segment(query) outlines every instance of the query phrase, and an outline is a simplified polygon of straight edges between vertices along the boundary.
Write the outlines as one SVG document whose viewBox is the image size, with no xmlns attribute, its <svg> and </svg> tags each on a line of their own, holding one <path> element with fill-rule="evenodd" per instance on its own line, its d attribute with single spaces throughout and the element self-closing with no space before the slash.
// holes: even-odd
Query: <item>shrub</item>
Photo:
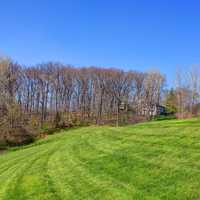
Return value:
<svg viewBox="0 0 200 200">
<path fill-rule="evenodd" d="M 0 136 L 1 146 L 15 146 L 20 145 L 27 144 L 33 141 L 35 138 L 37 134 L 36 133 L 30 124 L 30 122 L 28 118 L 23 112 L 20 108 L 20 106 L 14 102 L 8 104 L 5 103 L 0 105 L 1 110 L 5 111 L 1 113 L 0 118 Z"/>
<path fill-rule="evenodd" d="M 3 130 L 1 128 L 1 135 L 3 136 L 1 140 L 1 142 L 4 146 L 8 145 L 9 146 L 14 146 L 27 144 L 33 142 L 36 137 L 36 133 L 32 130 L 30 128 L 26 127 L 19 126 L 19 127 L 12 128 L 8 128 Z"/>
<path fill-rule="evenodd" d="M 3 138 L 0 138 L 0 151 L 6 149 L 7 145 L 4 139 L 3 141 Z"/>
<path fill-rule="evenodd" d="M 152 121 L 153 120 L 156 121 L 167 120 L 176 119 L 176 116 L 174 115 L 160 115 L 153 117 Z"/>
</svg>

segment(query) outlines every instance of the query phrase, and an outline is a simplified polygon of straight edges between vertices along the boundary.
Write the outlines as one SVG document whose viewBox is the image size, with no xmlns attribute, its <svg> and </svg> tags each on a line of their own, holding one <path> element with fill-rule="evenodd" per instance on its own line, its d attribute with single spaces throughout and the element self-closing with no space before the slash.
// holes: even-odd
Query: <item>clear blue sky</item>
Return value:
<svg viewBox="0 0 200 200">
<path fill-rule="evenodd" d="M 8 55 L 18 62 L 24 64 L 33 64 L 48 60 L 59 61 L 73 65 L 84 66 L 95 65 L 109 67 L 117 67 L 125 69 L 146 70 L 150 68 L 158 68 L 167 75 L 169 85 L 173 84 L 174 73 L 177 65 L 187 67 L 193 64 L 200 64 L 200 1 L 172 0 L 113 0 L 5 0 L 1 0 L 0 3 L 0 53 Z"/>
</svg>

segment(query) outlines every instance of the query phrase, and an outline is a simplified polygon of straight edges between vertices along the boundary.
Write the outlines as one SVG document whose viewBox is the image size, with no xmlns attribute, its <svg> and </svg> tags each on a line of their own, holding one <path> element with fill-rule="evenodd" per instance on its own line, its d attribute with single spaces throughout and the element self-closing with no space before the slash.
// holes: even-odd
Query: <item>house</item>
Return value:
<svg viewBox="0 0 200 200">
<path fill-rule="evenodd" d="M 166 114 L 166 108 L 164 106 L 156 104 L 157 105 L 153 105 L 149 108 L 150 107 L 144 107 L 142 111 L 142 115 L 145 116 L 151 116 L 162 115 Z"/>
<path fill-rule="evenodd" d="M 136 113 L 139 115 L 144 116 L 149 116 L 164 115 L 167 113 L 166 110 L 166 108 L 164 106 L 157 104 L 153 105 L 151 107 L 147 106 L 146 106 L 139 110 L 140 111 Z M 130 106 L 130 105 L 124 102 L 121 102 L 119 106 L 119 110 L 122 112 L 123 111 L 128 111 L 135 112 L 135 108 Z"/>
<path fill-rule="evenodd" d="M 127 105 L 128 106 L 125 102 L 121 102 L 119 106 L 119 110 L 123 110 L 122 111 L 127 109 Z"/>
</svg>

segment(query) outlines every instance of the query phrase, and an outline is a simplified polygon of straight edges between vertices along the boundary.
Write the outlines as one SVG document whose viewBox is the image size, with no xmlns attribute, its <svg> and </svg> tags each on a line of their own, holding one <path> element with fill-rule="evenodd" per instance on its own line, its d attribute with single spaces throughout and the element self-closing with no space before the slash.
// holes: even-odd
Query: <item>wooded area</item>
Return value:
<svg viewBox="0 0 200 200">
<path fill-rule="evenodd" d="M 183 79 L 182 73 L 177 72 L 177 87 L 169 91 L 164 90 L 165 86 L 165 77 L 158 71 L 141 72 L 133 71 L 124 71 L 119 69 L 91 67 L 76 68 L 71 66 L 52 62 L 44 63 L 29 67 L 20 65 L 7 58 L 0 58 L 0 140 L 7 143 L 14 144 L 26 142 L 35 138 L 38 133 L 38 127 L 43 128 L 55 127 L 56 128 L 69 127 L 77 125 L 98 124 L 115 124 L 117 125 L 136 122 L 145 119 L 151 119 L 151 110 L 153 106 L 163 104 L 166 106 L 168 113 L 177 113 L 177 116 L 184 116 L 188 113 L 196 115 L 199 97 L 199 79 L 194 67 L 189 74 L 189 87 Z M 144 108 L 145 109 L 145 117 L 143 113 Z"/>
</svg>

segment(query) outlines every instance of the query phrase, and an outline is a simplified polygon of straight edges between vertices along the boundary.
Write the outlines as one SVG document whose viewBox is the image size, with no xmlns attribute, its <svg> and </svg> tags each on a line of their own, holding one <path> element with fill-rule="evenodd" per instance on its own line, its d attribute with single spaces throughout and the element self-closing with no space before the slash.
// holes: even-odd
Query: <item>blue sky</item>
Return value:
<svg viewBox="0 0 200 200">
<path fill-rule="evenodd" d="M 19 63 L 28 65 L 51 60 L 58 61 L 78 66 L 88 66 L 92 65 L 108 67 L 115 67 L 142 71 L 153 68 L 158 68 L 168 77 L 168 85 L 173 85 L 174 74 L 177 66 L 186 68 L 194 64 L 200 64 L 200 1 L 194 0 L 189 1 L 183 0 L 114 0 L 5 0 L 0 0 L 0 24 L 1 28 L 0 33 L 0 54 L 5 54 L 11 57 Z"/>
</svg>

